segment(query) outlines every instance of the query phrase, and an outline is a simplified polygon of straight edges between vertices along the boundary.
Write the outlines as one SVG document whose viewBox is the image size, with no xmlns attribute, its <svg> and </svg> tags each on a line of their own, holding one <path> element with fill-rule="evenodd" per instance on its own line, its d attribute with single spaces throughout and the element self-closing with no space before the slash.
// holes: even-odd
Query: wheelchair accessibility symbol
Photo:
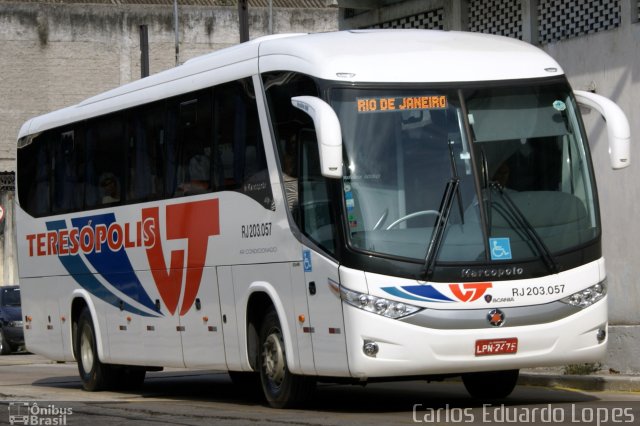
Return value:
<svg viewBox="0 0 640 426">
<path fill-rule="evenodd" d="M 303 250 L 303 262 L 304 272 L 312 272 L 312 268 L 311 253 L 309 250 Z"/>
<path fill-rule="evenodd" d="M 512 255 L 510 245 L 510 238 L 490 238 L 489 241 L 491 253 L 491 260 L 508 260 L 512 259 Z"/>
</svg>

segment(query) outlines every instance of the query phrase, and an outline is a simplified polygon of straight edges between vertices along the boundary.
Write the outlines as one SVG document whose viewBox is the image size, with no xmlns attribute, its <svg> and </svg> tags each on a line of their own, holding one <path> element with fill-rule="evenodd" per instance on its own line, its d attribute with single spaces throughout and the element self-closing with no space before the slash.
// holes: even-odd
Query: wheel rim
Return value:
<svg viewBox="0 0 640 426">
<path fill-rule="evenodd" d="M 284 353 L 281 340 L 279 334 L 276 332 L 272 332 L 265 340 L 263 347 L 263 365 L 264 371 L 267 377 L 275 386 L 279 387 L 282 383 L 285 373 L 285 364 Z"/>
<path fill-rule="evenodd" d="M 3 352 L 4 350 L 4 339 L 3 332 L 4 331 L 0 330 L 0 352 Z"/>
<path fill-rule="evenodd" d="M 91 371 L 93 365 L 94 359 L 94 355 L 92 345 L 92 338 L 91 333 L 88 327 L 84 327 L 81 335 L 80 350 L 80 356 L 83 368 L 87 373 Z"/>
</svg>

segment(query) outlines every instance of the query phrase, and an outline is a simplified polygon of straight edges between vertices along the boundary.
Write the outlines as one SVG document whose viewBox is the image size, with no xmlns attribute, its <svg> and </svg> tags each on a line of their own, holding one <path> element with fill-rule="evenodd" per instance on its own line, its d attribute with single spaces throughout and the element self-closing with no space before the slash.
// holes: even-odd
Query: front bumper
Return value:
<svg viewBox="0 0 640 426">
<path fill-rule="evenodd" d="M 358 378 L 414 376 L 514 369 L 596 361 L 602 359 L 606 353 L 607 338 L 602 339 L 602 330 L 607 331 L 607 296 L 602 300 L 569 316 L 545 323 L 508 327 L 493 327 L 487 324 L 484 328 L 458 329 L 437 329 L 386 318 L 343 303 L 349 367 L 352 376 Z M 518 353 L 486 356 L 475 356 L 475 342 L 480 339 L 518 338 Z M 367 356 L 363 351 L 364 342 L 375 342 L 379 349 L 375 356 Z M 529 311 L 536 306 L 528 306 Z"/>
</svg>

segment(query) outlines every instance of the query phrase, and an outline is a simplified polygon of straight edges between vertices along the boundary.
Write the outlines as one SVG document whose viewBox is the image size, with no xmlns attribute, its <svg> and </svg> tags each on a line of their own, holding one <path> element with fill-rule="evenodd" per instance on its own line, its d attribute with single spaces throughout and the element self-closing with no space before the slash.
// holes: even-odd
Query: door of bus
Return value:
<svg viewBox="0 0 640 426">
<path fill-rule="evenodd" d="M 316 373 L 320 375 L 349 376 L 343 314 L 339 290 L 339 274 L 338 265 L 332 260 L 308 248 L 303 248 L 303 263 L 307 293 L 307 298 L 309 314 L 309 331 L 311 333 Z"/>
<path fill-rule="evenodd" d="M 339 289 L 340 282 L 338 264 L 320 251 L 319 249 L 331 252 L 335 246 L 335 219 L 332 213 L 332 204 L 329 196 L 327 179 L 321 175 L 319 153 L 315 131 L 303 129 L 299 136 L 300 144 L 298 214 L 297 220 L 305 235 L 318 244 L 319 248 L 303 247 L 303 263 L 309 312 L 315 367 L 318 374 L 340 376 L 348 375 L 348 368 L 343 315 Z"/>
</svg>

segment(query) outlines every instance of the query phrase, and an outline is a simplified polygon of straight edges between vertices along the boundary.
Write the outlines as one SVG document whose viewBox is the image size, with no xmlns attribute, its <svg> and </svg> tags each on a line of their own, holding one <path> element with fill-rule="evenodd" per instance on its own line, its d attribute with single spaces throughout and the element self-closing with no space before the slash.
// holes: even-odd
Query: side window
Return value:
<svg viewBox="0 0 640 426">
<path fill-rule="evenodd" d="M 103 206 L 119 204 L 124 200 L 123 193 L 125 174 L 125 159 L 124 127 L 120 114 L 115 114 L 93 120 L 87 128 L 86 137 L 86 167 L 85 208 L 98 208 Z"/>
<path fill-rule="evenodd" d="M 128 162 L 127 201 L 141 202 L 163 198 L 165 191 L 165 137 L 167 133 L 165 121 L 165 113 L 164 102 L 159 102 L 136 109 L 130 112 L 131 119 L 128 125 Z"/>
<path fill-rule="evenodd" d="M 291 72 L 274 72 L 264 74 L 263 78 L 270 115 L 275 135 L 280 162 L 283 169 L 289 168 L 293 174 L 293 166 L 288 158 L 293 151 L 297 151 L 297 144 L 301 129 L 313 129 L 313 122 L 309 116 L 291 104 L 291 98 L 295 96 L 319 96 L 317 85 L 311 77 Z"/>
<path fill-rule="evenodd" d="M 268 209 L 275 209 L 274 205 L 252 80 L 248 78 L 88 120 L 80 124 L 47 131 L 29 140 L 22 140 L 18 153 L 18 186 L 19 200 L 23 209 L 33 216 L 44 216 L 52 213 L 60 213 L 211 192 L 215 190 L 228 190 L 244 193 Z"/>
<path fill-rule="evenodd" d="M 84 185 L 84 163 L 83 146 L 79 137 L 79 132 L 71 126 L 67 128 L 49 130 L 32 139 L 31 143 L 18 150 L 18 183 L 19 200 L 22 208 L 30 214 L 37 217 L 76 211 L 83 208 Z"/>
<path fill-rule="evenodd" d="M 28 144 L 19 148 L 17 152 L 18 190 L 19 201 L 22 208 L 28 213 L 33 216 L 38 217 L 46 215 L 50 213 L 50 191 L 51 165 L 49 151 L 49 140 L 51 132 L 45 132 L 33 138 Z"/>
<path fill-rule="evenodd" d="M 83 170 L 84 161 L 81 142 L 76 137 L 76 132 L 73 128 L 61 131 L 56 130 L 52 133 L 51 144 L 52 175 L 53 179 L 52 184 L 52 212 L 54 214 L 80 210 L 83 205 Z"/>
<path fill-rule="evenodd" d="M 336 230 L 334 217 L 332 213 L 326 178 L 321 175 L 319 154 L 315 130 L 303 130 L 299 136 L 301 150 L 300 163 L 299 192 L 299 225 L 304 233 L 326 250 L 334 253 L 335 246 Z"/>
<path fill-rule="evenodd" d="M 218 189 L 240 192 L 250 197 L 269 210 L 274 208 L 272 192 L 270 184 L 259 120 L 254 89 L 250 78 L 230 82 L 214 87 L 213 113 L 214 117 L 215 163 L 215 181 Z"/>
<path fill-rule="evenodd" d="M 210 192 L 214 189 L 212 178 L 212 163 L 211 159 L 212 147 L 211 114 L 211 101 L 210 90 L 208 89 L 171 99 L 168 111 L 168 144 L 167 167 L 169 171 L 167 178 L 167 196 L 184 196 Z"/>
<path fill-rule="evenodd" d="M 290 72 L 274 72 L 264 74 L 263 79 L 282 172 L 283 188 L 288 206 L 299 229 L 312 240 L 329 252 L 334 252 L 336 233 L 335 218 L 333 217 L 328 190 L 328 181 L 320 173 L 319 155 L 314 125 L 311 117 L 291 105 L 291 98 L 295 96 L 320 96 L 314 79 L 304 75 Z"/>
</svg>

